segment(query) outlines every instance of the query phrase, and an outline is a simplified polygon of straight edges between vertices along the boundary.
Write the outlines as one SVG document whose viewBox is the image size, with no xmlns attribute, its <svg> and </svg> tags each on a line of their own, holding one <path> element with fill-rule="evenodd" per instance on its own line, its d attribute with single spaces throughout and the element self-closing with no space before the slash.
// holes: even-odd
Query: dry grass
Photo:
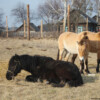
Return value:
<svg viewBox="0 0 100 100">
<path fill-rule="evenodd" d="M 28 54 L 32 55 L 37 54 L 49 56 L 54 58 L 55 59 L 56 59 L 57 51 L 57 40 L 44 39 L 42 40 L 33 40 L 33 39 L 30 41 L 18 39 L 11 39 L 7 38 L 9 39 L 0 39 L 0 100 L 93 100 L 92 98 L 100 98 L 100 77 L 100 73 L 98 74 L 97 75 L 95 71 L 96 69 L 96 54 L 90 54 L 91 58 L 89 58 L 89 68 L 91 72 L 95 74 L 95 76 L 90 76 L 86 74 L 84 75 L 82 75 L 84 81 L 84 85 L 76 88 L 74 87 L 69 87 L 66 83 L 66 86 L 62 88 L 55 88 L 50 85 L 48 85 L 44 83 L 36 82 L 38 83 L 25 82 L 25 76 L 30 74 L 30 73 L 23 71 L 15 78 L 15 80 L 10 81 L 6 80 L 5 75 L 7 70 L 9 58 L 16 53 L 19 54 Z M 77 58 L 76 63 L 79 67 L 79 61 Z M 97 99 L 93 99 L 95 100 Z"/>
</svg>

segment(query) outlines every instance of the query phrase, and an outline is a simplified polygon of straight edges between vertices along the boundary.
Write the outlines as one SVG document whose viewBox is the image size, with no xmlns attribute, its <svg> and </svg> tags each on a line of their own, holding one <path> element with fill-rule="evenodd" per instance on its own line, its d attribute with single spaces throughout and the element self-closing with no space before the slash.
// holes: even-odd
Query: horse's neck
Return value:
<svg viewBox="0 0 100 100">
<path fill-rule="evenodd" d="M 25 63 L 27 64 L 24 63 L 24 65 L 22 61 L 21 65 L 22 69 L 29 72 L 32 72 L 32 69 L 31 64 L 30 64 Z"/>
<path fill-rule="evenodd" d="M 29 66 L 25 66 L 24 65 L 23 70 L 30 72 L 31 72 L 31 67 Z"/>
</svg>

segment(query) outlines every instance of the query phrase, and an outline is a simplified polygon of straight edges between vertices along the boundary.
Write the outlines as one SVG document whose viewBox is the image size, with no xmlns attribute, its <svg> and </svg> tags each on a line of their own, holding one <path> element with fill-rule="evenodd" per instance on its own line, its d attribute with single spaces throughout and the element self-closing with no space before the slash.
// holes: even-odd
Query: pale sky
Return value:
<svg viewBox="0 0 100 100">
<path fill-rule="evenodd" d="M 19 3 L 23 3 L 27 5 L 28 3 L 30 5 L 30 9 L 34 10 L 35 12 L 37 9 L 39 4 L 43 3 L 45 0 L 0 0 L 0 9 L 1 7 L 4 13 L 4 18 L 3 18 L 5 22 L 6 18 L 7 15 L 8 19 L 8 26 L 11 26 L 9 27 L 13 26 L 14 22 L 14 16 L 11 16 L 11 10 L 15 7 L 17 7 L 15 6 Z M 36 24 L 34 25 L 38 25 L 39 23 L 39 21 L 34 21 L 32 22 Z M 17 26 L 18 26 L 18 25 L 17 24 Z"/>
</svg>

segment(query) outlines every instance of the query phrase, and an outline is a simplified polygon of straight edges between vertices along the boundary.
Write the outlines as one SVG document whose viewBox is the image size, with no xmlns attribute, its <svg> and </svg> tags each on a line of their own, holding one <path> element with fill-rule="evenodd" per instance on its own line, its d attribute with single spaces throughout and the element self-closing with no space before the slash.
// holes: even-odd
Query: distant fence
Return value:
<svg viewBox="0 0 100 100">
<path fill-rule="evenodd" d="M 43 32 L 43 38 L 58 38 L 61 33 L 56 32 L 58 31 L 54 32 L 55 31 L 51 32 Z M 24 38 L 24 32 L 8 32 L 8 37 L 12 38 L 16 38 L 16 37 L 20 38 Z M 41 33 L 39 32 L 30 32 L 30 38 L 37 38 L 37 39 L 41 38 Z M 7 33 L 5 32 L 1 32 L 0 35 L 0 37 L 2 37 L 6 38 L 7 37 Z M 27 37 L 27 32 L 26 34 L 26 39 Z"/>
</svg>

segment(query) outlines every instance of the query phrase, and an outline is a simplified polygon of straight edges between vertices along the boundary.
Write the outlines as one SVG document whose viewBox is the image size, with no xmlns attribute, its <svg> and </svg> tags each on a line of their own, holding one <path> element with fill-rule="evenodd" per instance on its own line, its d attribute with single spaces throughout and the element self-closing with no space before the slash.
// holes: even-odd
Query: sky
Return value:
<svg viewBox="0 0 100 100">
<path fill-rule="evenodd" d="M 33 11 L 37 11 L 37 9 L 40 3 L 41 4 L 46 0 L 0 0 L 0 8 L 3 10 L 4 14 L 4 18 L 3 19 L 5 23 L 6 21 L 6 15 L 8 19 L 8 26 L 10 27 L 14 27 L 20 25 L 13 22 L 16 22 L 14 20 L 14 16 L 11 15 L 11 10 L 15 8 L 18 3 L 23 3 L 27 5 L 28 3 L 30 5 L 30 9 L 35 10 Z M 34 21 L 33 22 L 35 25 L 39 25 L 41 23 L 38 21 Z"/>
</svg>

